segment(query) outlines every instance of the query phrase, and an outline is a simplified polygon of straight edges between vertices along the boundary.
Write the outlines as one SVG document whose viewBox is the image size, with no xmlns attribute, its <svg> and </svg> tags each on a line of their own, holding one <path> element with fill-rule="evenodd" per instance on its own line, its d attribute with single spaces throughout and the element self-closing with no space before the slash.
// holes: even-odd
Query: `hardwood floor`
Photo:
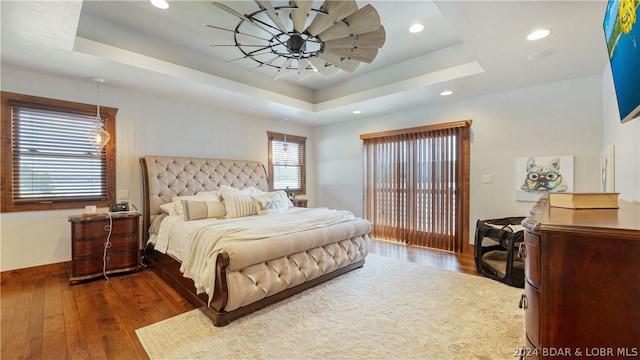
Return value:
<svg viewBox="0 0 640 360">
<path fill-rule="evenodd" d="M 76 285 L 68 285 L 69 262 L 3 272 L 0 274 L 1 312 L 1 348 L 0 359 L 149 359 L 135 333 L 135 329 L 193 310 L 193 306 L 167 285 L 152 271 L 145 269 L 139 272 L 110 277 L 108 281 L 101 279 Z M 372 240 L 371 253 L 470 274 L 476 274 L 472 250 L 468 250 L 463 255 Z"/>
</svg>

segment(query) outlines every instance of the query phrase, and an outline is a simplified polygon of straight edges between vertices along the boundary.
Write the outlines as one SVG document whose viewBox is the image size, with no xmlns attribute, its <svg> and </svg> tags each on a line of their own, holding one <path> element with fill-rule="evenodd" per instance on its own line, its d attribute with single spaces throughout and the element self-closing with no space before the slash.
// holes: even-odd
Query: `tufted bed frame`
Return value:
<svg viewBox="0 0 640 360">
<path fill-rule="evenodd" d="M 357 231 L 340 229 L 341 237 L 329 236 L 327 231 L 304 233 L 306 242 L 297 242 L 288 248 L 281 244 L 269 245 L 270 250 L 261 250 L 257 242 L 248 245 L 243 249 L 222 250 L 217 257 L 215 288 L 210 305 L 206 294 L 197 294 L 192 280 L 183 276 L 180 270 L 180 262 L 169 256 L 154 250 L 151 244 L 146 246 L 142 261 L 166 282 L 211 318 L 215 326 L 223 326 L 240 317 L 305 290 L 311 287 L 362 266 L 369 249 L 368 227 L 364 226 L 365 220 L 360 220 Z M 171 201 L 174 196 L 193 195 L 201 191 L 217 191 L 219 185 L 228 185 L 240 189 L 253 186 L 264 191 L 269 191 L 267 174 L 262 163 L 252 161 L 164 156 L 146 156 L 140 159 L 143 187 L 143 240 L 146 245 L 149 237 L 148 230 L 156 217 L 161 214 L 160 206 Z M 284 288 L 280 277 L 286 273 L 288 278 L 286 283 L 291 285 Z M 242 252 L 246 256 L 237 256 Z"/>
</svg>

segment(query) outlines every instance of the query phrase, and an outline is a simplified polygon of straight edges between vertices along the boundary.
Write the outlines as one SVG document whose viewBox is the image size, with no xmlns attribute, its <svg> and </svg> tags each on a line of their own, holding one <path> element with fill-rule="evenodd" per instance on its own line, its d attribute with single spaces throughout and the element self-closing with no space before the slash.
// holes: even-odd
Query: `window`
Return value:
<svg viewBox="0 0 640 360">
<path fill-rule="evenodd" d="M 364 141 L 365 159 L 365 217 L 371 221 L 373 226 L 370 236 L 382 239 L 456 252 L 461 252 L 468 241 L 468 203 L 469 185 L 468 181 L 469 169 L 469 130 L 471 121 L 460 122 L 371 134 L 360 135 Z"/>
<path fill-rule="evenodd" d="M 83 104 L 12 93 L 2 92 L 2 142 L 1 153 L 3 164 L 1 175 L 2 189 L 2 212 L 26 211 L 77 208 L 87 205 L 106 206 L 115 202 L 115 124 L 117 109 L 100 106 L 102 124 L 112 138 L 99 154 L 89 141 L 89 132 L 97 126 L 96 105 Z"/>
<path fill-rule="evenodd" d="M 269 182 L 272 186 L 272 190 L 288 190 L 296 195 L 306 194 L 306 137 L 287 135 L 279 133 L 267 132 L 268 136 L 269 178 Z"/>
</svg>

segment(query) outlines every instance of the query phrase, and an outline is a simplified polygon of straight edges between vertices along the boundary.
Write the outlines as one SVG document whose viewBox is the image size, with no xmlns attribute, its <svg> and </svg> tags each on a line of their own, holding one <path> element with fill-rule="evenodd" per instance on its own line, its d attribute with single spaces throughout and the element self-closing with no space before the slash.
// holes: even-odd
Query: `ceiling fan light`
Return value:
<svg viewBox="0 0 640 360">
<path fill-rule="evenodd" d="M 424 28 L 424 25 L 419 23 L 418 23 L 411 25 L 409 28 L 409 32 L 413 33 L 417 33 L 421 32 Z"/>
</svg>

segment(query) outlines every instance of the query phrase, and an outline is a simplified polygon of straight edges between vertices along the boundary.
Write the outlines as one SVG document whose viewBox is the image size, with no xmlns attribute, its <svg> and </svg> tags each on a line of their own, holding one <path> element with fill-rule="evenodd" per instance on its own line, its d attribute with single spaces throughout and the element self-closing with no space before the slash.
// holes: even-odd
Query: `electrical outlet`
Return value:
<svg viewBox="0 0 640 360">
<path fill-rule="evenodd" d="M 492 184 L 493 182 L 493 176 L 491 175 L 483 175 L 482 178 L 482 183 L 485 184 Z"/>
<path fill-rule="evenodd" d="M 129 190 L 118 190 L 118 200 L 125 200 L 129 199 Z"/>
</svg>

